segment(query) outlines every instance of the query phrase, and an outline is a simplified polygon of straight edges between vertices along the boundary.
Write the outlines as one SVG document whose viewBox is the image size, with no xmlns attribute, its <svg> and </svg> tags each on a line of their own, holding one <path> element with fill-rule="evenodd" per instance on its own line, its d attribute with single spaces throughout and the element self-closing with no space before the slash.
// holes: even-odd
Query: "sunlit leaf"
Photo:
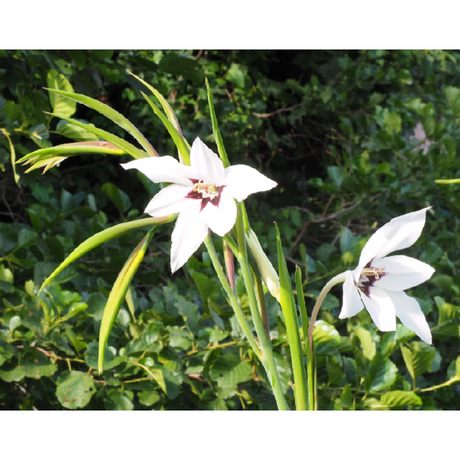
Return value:
<svg viewBox="0 0 460 460">
<path fill-rule="evenodd" d="M 52 92 L 66 97 L 83 104 L 97 111 L 115 123 L 133 136 L 150 156 L 158 156 L 156 151 L 144 136 L 128 119 L 108 105 L 97 100 L 84 95 L 71 92 L 48 88 L 45 88 Z M 60 112 L 56 109 L 54 115 L 56 115 Z M 65 112 L 61 115 L 68 116 Z M 65 119 L 67 118 L 61 117 L 61 118 Z"/>
<path fill-rule="evenodd" d="M 105 347 L 107 343 L 110 332 L 119 310 L 132 280 L 144 256 L 150 241 L 157 227 L 153 227 L 149 232 L 141 241 L 131 254 L 127 261 L 120 272 L 111 290 L 104 312 L 101 324 L 99 336 L 99 349 L 98 368 L 100 374 L 103 368 L 104 354 Z"/>
<path fill-rule="evenodd" d="M 53 92 L 49 92 L 50 103 L 53 108 L 53 114 L 58 113 L 70 117 L 76 112 L 76 102 Z M 55 69 L 51 69 L 47 75 L 47 83 L 50 89 L 55 90 L 60 90 L 70 94 L 74 93 L 73 87 L 64 75 L 60 74 Z"/>
<path fill-rule="evenodd" d="M 84 254 L 103 243 L 131 231 L 145 227 L 160 225 L 174 220 L 175 214 L 160 218 L 148 218 L 119 224 L 104 230 L 94 235 L 78 246 L 61 264 L 43 283 L 39 292 L 40 292 L 60 273 L 68 266 Z"/>
</svg>

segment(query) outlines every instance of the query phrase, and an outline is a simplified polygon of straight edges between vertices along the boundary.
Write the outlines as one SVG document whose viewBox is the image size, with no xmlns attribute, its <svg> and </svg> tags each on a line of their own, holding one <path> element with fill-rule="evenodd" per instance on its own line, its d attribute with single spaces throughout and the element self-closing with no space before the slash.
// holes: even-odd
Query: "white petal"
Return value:
<svg viewBox="0 0 460 460">
<path fill-rule="evenodd" d="M 197 210 L 185 211 L 178 216 L 175 227 L 172 233 L 171 260 L 171 269 L 173 273 L 183 266 L 199 247 L 204 240 L 208 233 L 208 227 L 201 217 L 200 217 L 199 209 Z"/>
<path fill-rule="evenodd" d="M 253 168 L 246 165 L 235 165 L 225 169 L 227 176 L 223 184 L 227 185 L 226 190 L 229 193 L 240 202 L 248 197 L 247 196 L 253 193 L 269 190 L 277 186 L 276 182 L 268 178 Z"/>
<path fill-rule="evenodd" d="M 186 198 L 187 194 L 191 191 L 193 187 L 173 184 L 164 188 L 153 197 L 147 206 L 144 212 L 149 214 L 154 217 L 158 217 L 167 216 L 167 215 L 193 209 L 199 209 L 201 205 L 201 200 L 198 200 Z"/>
<path fill-rule="evenodd" d="M 428 344 L 432 345 L 432 338 L 430 329 L 425 317 L 417 300 L 409 296 L 403 292 L 388 292 L 395 306 L 396 314 L 403 324 L 405 326 L 414 332 L 424 341 Z"/>
<path fill-rule="evenodd" d="M 360 273 L 364 266 L 373 259 L 383 258 L 388 254 L 396 250 L 403 249 L 412 245 L 419 237 L 423 229 L 425 222 L 426 212 L 430 207 L 400 216 L 393 219 L 378 230 L 372 235 L 362 250 L 358 266 Z"/>
<path fill-rule="evenodd" d="M 384 273 L 374 284 L 374 286 L 391 291 L 402 291 L 418 285 L 430 279 L 435 270 L 427 264 L 416 259 L 406 256 L 398 255 L 394 256 L 385 257 L 374 262 L 371 265 L 376 268 L 384 268 Z"/>
<path fill-rule="evenodd" d="M 176 159 L 170 156 L 165 156 L 161 157 L 154 157 L 137 159 L 126 164 L 120 164 L 126 170 L 133 169 L 137 169 L 152 181 L 156 183 L 176 183 L 186 185 L 190 185 L 191 171 L 190 167 L 179 163 Z"/>
<path fill-rule="evenodd" d="M 203 218 L 211 230 L 220 236 L 223 236 L 231 230 L 235 224 L 237 213 L 237 208 L 234 199 L 228 194 L 222 193 L 218 207 L 209 202 L 201 213 Z"/>
<path fill-rule="evenodd" d="M 218 185 L 222 184 L 225 177 L 225 169 L 220 158 L 198 138 L 196 138 L 192 145 L 190 155 L 191 163 L 191 167 L 193 174 L 192 178 L 199 179 Z"/>
<path fill-rule="evenodd" d="M 354 283 L 353 276 L 352 272 L 349 270 L 345 272 L 346 277 L 345 281 L 343 285 L 343 299 L 342 308 L 339 317 L 341 319 L 348 318 L 353 316 L 360 312 L 364 307 L 364 305 L 361 299 L 357 289 Z"/>
<path fill-rule="evenodd" d="M 380 331 L 392 331 L 396 330 L 396 318 L 395 307 L 388 293 L 385 291 L 374 286 L 369 288 L 369 297 L 362 293 L 361 297 L 371 317 Z"/>
</svg>

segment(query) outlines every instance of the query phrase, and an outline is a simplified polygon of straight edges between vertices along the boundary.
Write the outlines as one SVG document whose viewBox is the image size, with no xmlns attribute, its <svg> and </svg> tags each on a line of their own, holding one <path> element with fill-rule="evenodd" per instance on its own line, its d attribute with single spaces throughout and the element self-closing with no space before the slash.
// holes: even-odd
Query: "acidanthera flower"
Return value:
<svg viewBox="0 0 460 460">
<path fill-rule="evenodd" d="M 401 255 L 387 256 L 389 253 L 409 247 L 419 238 L 425 223 L 426 213 L 429 207 L 393 219 L 373 234 L 366 244 L 362 251 L 357 268 L 352 271 L 345 272 L 345 281 L 343 287 L 343 303 L 339 318 L 344 319 L 355 315 L 362 310 L 365 306 L 377 327 L 383 331 L 391 331 L 396 330 L 396 316 L 408 328 L 414 332 L 426 343 L 431 344 L 432 340 L 430 329 L 425 317 L 417 300 L 409 296 L 403 291 L 420 284 L 430 278 L 435 271 L 432 267 L 416 259 Z"/>
<path fill-rule="evenodd" d="M 235 199 L 240 202 L 253 193 L 270 190 L 278 184 L 251 167 L 244 165 L 236 165 L 225 168 L 219 157 L 198 138 L 193 143 L 190 153 L 190 166 L 179 163 L 175 158 L 168 156 L 137 159 L 121 166 L 125 169 L 137 169 L 154 182 L 172 183 L 154 196 L 144 211 L 154 217 L 162 217 L 170 214 L 179 213 L 172 235 L 171 260 L 171 269 L 173 273 L 185 264 L 190 257 L 198 248 L 208 234 L 208 228 L 222 237 L 231 230 L 236 221 L 237 209 Z"/>
</svg>

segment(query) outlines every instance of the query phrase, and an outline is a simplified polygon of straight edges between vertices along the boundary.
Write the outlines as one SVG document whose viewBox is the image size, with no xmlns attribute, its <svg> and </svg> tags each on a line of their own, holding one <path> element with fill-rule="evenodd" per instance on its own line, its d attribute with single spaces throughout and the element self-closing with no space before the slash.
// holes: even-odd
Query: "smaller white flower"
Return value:
<svg viewBox="0 0 460 460">
<path fill-rule="evenodd" d="M 363 249 L 356 270 L 344 272 L 346 277 L 343 287 L 343 303 L 339 318 L 343 319 L 354 316 L 362 310 L 365 306 L 377 327 L 383 331 L 391 331 L 396 330 L 396 316 L 408 328 L 414 332 L 426 343 L 431 344 L 432 338 L 429 326 L 417 300 L 409 296 L 403 291 L 420 284 L 429 279 L 435 271 L 431 266 L 416 259 L 400 255 L 386 257 L 389 253 L 409 247 L 419 238 L 424 226 L 428 207 L 393 219 L 373 234 Z"/>
<path fill-rule="evenodd" d="M 244 165 L 237 165 L 224 168 L 221 159 L 198 138 L 193 143 L 190 154 L 191 166 L 183 165 L 170 156 L 143 158 L 120 165 L 125 169 L 137 169 L 155 183 L 171 183 L 152 198 L 144 211 L 154 217 L 162 217 L 172 214 L 179 213 L 172 236 L 171 259 L 171 269 L 173 273 L 185 264 L 193 253 L 197 250 L 208 234 L 208 229 L 223 237 L 235 224 L 237 212 L 235 198 L 239 203 L 253 193 L 270 190 L 278 184 L 251 167 Z"/>
</svg>

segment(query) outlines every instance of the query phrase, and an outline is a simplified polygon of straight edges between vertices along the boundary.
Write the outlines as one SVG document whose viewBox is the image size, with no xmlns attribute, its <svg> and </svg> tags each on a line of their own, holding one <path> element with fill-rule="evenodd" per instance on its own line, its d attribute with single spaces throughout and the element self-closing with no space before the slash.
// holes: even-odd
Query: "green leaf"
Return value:
<svg viewBox="0 0 460 460">
<path fill-rule="evenodd" d="M 24 378 L 25 374 L 25 371 L 23 367 L 21 367 L 17 366 L 12 369 L 8 370 L 0 370 L 0 377 L 3 381 L 10 382 L 16 382 L 20 381 Z"/>
<path fill-rule="evenodd" d="M 91 377 L 84 373 L 79 371 L 64 371 L 59 377 L 58 382 L 59 382 L 56 388 L 56 396 L 61 404 L 63 406 L 68 409 L 76 409 L 85 407 L 89 402 L 95 391 L 95 386 Z"/>
<path fill-rule="evenodd" d="M 398 372 L 396 365 L 391 361 L 383 357 L 380 353 L 376 353 L 370 364 L 369 370 L 366 376 L 365 383 L 366 391 L 368 392 L 381 391 L 391 386 L 395 382 Z"/>
<path fill-rule="evenodd" d="M 168 53 L 161 60 L 158 67 L 158 71 L 184 77 L 191 80 L 193 84 L 197 86 L 202 83 L 204 76 L 204 72 L 198 61 L 193 58 L 174 53 Z"/>
<path fill-rule="evenodd" d="M 230 164 L 223 142 L 223 140 L 218 126 L 218 122 L 216 116 L 214 108 L 212 95 L 207 77 L 205 80 L 207 88 L 208 100 L 209 107 L 212 123 L 214 137 L 218 148 L 218 152 L 221 159 L 225 168 L 231 165 Z"/>
<path fill-rule="evenodd" d="M 444 89 L 444 91 L 455 118 L 459 118 L 460 116 L 460 89 L 458 88 L 452 87 L 448 87 Z"/>
<path fill-rule="evenodd" d="M 323 320 L 317 320 L 314 325 L 313 336 L 314 343 L 317 344 L 327 342 L 331 342 L 337 344 L 341 342 L 341 338 L 338 332 L 335 327 Z"/>
<path fill-rule="evenodd" d="M 121 215 L 129 209 L 131 205 L 131 202 L 127 194 L 122 191 L 116 186 L 112 182 L 108 182 L 102 185 L 101 189 L 113 203 L 114 203 Z"/>
<path fill-rule="evenodd" d="M 20 176 L 17 174 L 16 169 L 16 154 L 13 143 L 11 140 L 9 133 L 6 129 L 2 128 L 0 128 L 0 133 L 2 133 L 7 139 L 9 144 L 10 152 L 11 163 L 13 171 L 14 180 L 18 185 Z"/>
<path fill-rule="evenodd" d="M 280 284 L 280 303 L 285 321 L 289 346 L 290 350 L 294 376 L 295 394 L 296 406 L 297 410 L 307 410 L 308 403 L 307 402 L 306 376 L 305 367 L 303 361 L 303 352 L 300 337 L 298 320 L 296 307 L 292 290 L 292 286 L 282 248 L 279 230 L 276 224 L 275 225 L 277 244 L 279 276 Z"/>
<path fill-rule="evenodd" d="M 415 393 L 397 390 L 395 391 L 386 392 L 381 399 L 381 405 L 389 407 L 397 407 L 409 405 L 421 405 L 422 403 L 421 399 Z"/>
<path fill-rule="evenodd" d="M 25 376 L 30 378 L 39 379 L 44 376 L 50 376 L 54 374 L 57 370 L 56 364 L 50 362 L 50 360 L 41 352 L 32 348 L 30 351 L 26 352 L 27 353 L 21 357 L 20 366 L 23 367 Z"/>
<path fill-rule="evenodd" d="M 87 131 L 87 130 L 72 124 L 64 120 L 62 120 L 58 123 L 56 131 L 60 134 L 67 137 L 72 139 L 78 142 L 91 141 L 98 141 L 98 137 L 94 134 Z M 83 123 L 84 123 L 84 120 L 76 120 Z"/>
<path fill-rule="evenodd" d="M 152 390 L 153 391 L 142 391 L 138 393 L 139 402 L 144 405 L 147 406 L 151 406 L 160 400 L 161 398 L 160 394 L 156 391 Z"/>
<path fill-rule="evenodd" d="M 72 156 L 83 154 L 91 154 L 96 153 L 100 154 L 121 155 L 125 154 L 125 151 L 106 141 L 90 141 L 86 142 L 80 142 L 68 144 L 64 144 L 54 147 L 46 148 L 37 150 L 28 154 L 19 160 L 18 163 L 24 162 L 24 165 L 33 163 L 32 167 L 25 171 L 27 173 L 38 168 L 45 166 L 44 172 L 45 172 L 55 165 Z"/>
<path fill-rule="evenodd" d="M 417 378 L 425 372 L 429 370 L 436 356 L 436 353 L 434 349 L 429 351 L 422 350 L 418 351 L 413 351 L 406 347 L 401 345 L 401 349 L 406 366 L 408 370 L 414 381 Z"/>
<path fill-rule="evenodd" d="M 130 284 L 145 254 L 149 243 L 155 232 L 156 226 L 149 231 L 149 232 L 140 242 L 131 254 L 127 261 L 120 272 L 112 288 L 105 309 L 101 324 L 99 338 L 99 349 L 98 368 L 100 374 L 103 368 L 104 352 L 108 339 L 112 327 Z"/>
<path fill-rule="evenodd" d="M 220 283 L 216 280 L 207 276 L 202 273 L 195 271 L 194 270 L 191 274 L 194 281 L 197 287 L 203 302 L 203 310 L 207 313 L 209 313 L 210 307 L 210 301 L 216 301 L 218 297 L 221 290 Z"/>
<path fill-rule="evenodd" d="M 131 75 L 146 86 L 154 95 L 157 98 L 166 114 L 168 119 L 173 126 L 183 139 L 188 148 L 191 149 L 187 142 L 183 135 L 177 118 L 173 110 L 165 98 L 161 95 L 162 94 L 149 84 L 139 77 L 132 73 L 128 72 Z"/>
<path fill-rule="evenodd" d="M 174 126 L 161 112 L 151 100 L 142 92 L 141 93 L 146 100 L 154 112 L 160 119 L 164 125 L 167 129 L 175 144 L 178 149 L 183 161 L 186 165 L 190 165 L 190 156 L 189 152 L 190 148 L 181 134 Z"/>
<path fill-rule="evenodd" d="M 58 114 L 54 114 L 54 116 L 62 119 L 67 121 L 88 131 L 94 134 L 98 137 L 108 142 L 121 149 L 126 153 L 134 157 L 135 159 L 148 157 L 149 155 L 145 152 L 123 139 L 115 135 L 101 129 L 97 128 L 91 124 L 85 124 Z"/>
<path fill-rule="evenodd" d="M 398 113 L 392 112 L 387 112 L 384 116 L 383 121 L 385 130 L 390 134 L 394 133 L 397 134 L 401 131 L 401 117 Z"/>
<path fill-rule="evenodd" d="M 347 384 L 344 389 L 342 393 L 340 398 L 340 402 L 343 406 L 348 407 L 352 407 L 354 403 L 354 400 L 351 391 L 351 385 Z"/>
<path fill-rule="evenodd" d="M 140 131 L 127 119 L 121 114 L 109 106 L 97 100 L 84 95 L 66 91 L 61 91 L 56 89 L 46 88 L 52 92 L 61 95 L 83 104 L 97 111 L 115 123 L 134 137 L 150 156 L 159 156 L 158 154 L 152 146 Z M 64 117 L 59 117 L 68 120 L 65 116 L 68 114 L 64 113 Z M 60 116 L 56 113 L 53 113 L 53 115 Z M 85 126 L 80 126 L 85 129 Z M 57 109 L 55 112 L 59 112 Z"/>
<path fill-rule="evenodd" d="M 76 112 L 76 102 L 53 92 L 49 92 L 50 103 L 53 108 L 53 114 L 58 113 L 70 117 Z M 64 75 L 58 73 L 56 69 L 51 69 L 47 75 L 47 83 L 51 91 L 52 90 L 61 90 L 69 94 L 73 94 L 74 92 L 73 88 L 70 83 Z"/>
<path fill-rule="evenodd" d="M 362 350 L 363 350 L 364 357 L 371 361 L 374 357 L 376 352 L 376 347 L 375 343 L 372 339 L 371 333 L 363 327 L 356 327 L 354 330 L 360 341 Z"/>
<path fill-rule="evenodd" d="M 170 216 L 159 218 L 148 218 L 120 224 L 104 230 L 94 235 L 78 246 L 64 261 L 43 283 L 40 289 L 39 293 L 70 264 L 92 249 L 112 239 L 120 236 L 130 231 L 136 230 L 145 227 L 155 226 L 170 222 L 175 219 L 175 215 L 170 215 Z"/>
<path fill-rule="evenodd" d="M 252 379 L 252 366 L 248 363 L 240 360 L 239 356 L 231 355 L 221 355 L 215 361 L 210 369 L 209 374 L 212 379 L 217 382 L 218 386 L 228 387 L 238 383 L 244 382 Z"/>
<path fill-rule="evenodd" d="M 396 327 L 396 331 L 391 331 L 384 334 L 382 338 L 380 347 L 382 355 L 384 358 L 388 357 L 397 349 L 402 345 L 415 336 L 415 333 L 407 328 L 403 324 L 398 323 Z"/>
<path fill-rule="evenodd" d="M 112 388 L 107 393 L 104 399 L 104 405 L 107 410 L 133 410 L 134 406 L 132 402 L 132 392 L 129 391 Z"/>
</svg>

